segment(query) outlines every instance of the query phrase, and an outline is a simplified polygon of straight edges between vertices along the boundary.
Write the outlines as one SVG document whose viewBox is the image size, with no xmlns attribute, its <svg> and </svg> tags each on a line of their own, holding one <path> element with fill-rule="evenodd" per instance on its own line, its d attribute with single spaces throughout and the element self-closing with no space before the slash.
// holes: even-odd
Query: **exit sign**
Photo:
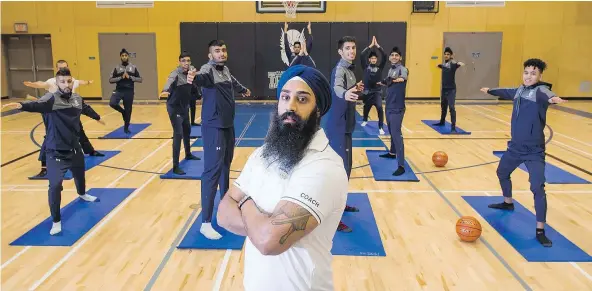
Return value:
<svg viewBox="0 0 592 291">
<path fill-rule="evenodd" d="M 28 27 L 27 23 L 15 23 L 14 25 L 14 29 L 16 33 L 27 33 L 28 31 Z"/>
</svg>

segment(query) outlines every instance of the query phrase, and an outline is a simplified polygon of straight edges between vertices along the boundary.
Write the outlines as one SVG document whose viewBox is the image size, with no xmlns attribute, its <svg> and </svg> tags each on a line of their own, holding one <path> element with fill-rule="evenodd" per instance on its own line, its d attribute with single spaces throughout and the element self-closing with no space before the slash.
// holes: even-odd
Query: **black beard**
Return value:
<svg viewBox="0 0 592 291">
<path fill-rule="evenodd" d="M 264 146 L 262 150 L 262 157 L 266 159 L 270 165 L 275 162 L 279 163 L 279 168 L 289 174 L 294 166 L 299 163 L 304 156 L 306 150 L 314 135 L 318 130 L 319 126 L 318 117 L 315 110 L 305 122 L 297 115 L 293 112 L 286 112 L 279 117 L 277 107 L 271 115 L 270 127 L 266 137 Z M 294 124 L 284 123 L 283 120 L 289 116 L 296 122 Z"/>
<path fill-rule="evenodd" d="M 59 89 L 60 96 L 62 96 L 64 98 L 69 99 L 72 95 L 72 91 L 65 93 L 67 92 L 65 92 L 61 89 Z"/>
</svg>

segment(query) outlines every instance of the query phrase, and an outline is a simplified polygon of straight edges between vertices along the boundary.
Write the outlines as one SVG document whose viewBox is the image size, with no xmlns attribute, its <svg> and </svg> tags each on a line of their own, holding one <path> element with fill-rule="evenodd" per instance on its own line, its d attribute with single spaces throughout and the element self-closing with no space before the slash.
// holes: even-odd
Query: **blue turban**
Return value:
<svg viewBox="0 0 592 291">
<path fill-rule="evenodd" d="M 297 65 L 289 68 L 283 73 L 278 82 L 277 91 L 277 98 L 279 99 L 282 90 L 285 84 L 294 77 L 299 77 L 306 82 L 313 91 L 320 114 L 322 116 L 330 109 L 332 101 L 330 85 L 327 79 L 320 71 L 312 67 L 301 65 Z"/>
</svg>

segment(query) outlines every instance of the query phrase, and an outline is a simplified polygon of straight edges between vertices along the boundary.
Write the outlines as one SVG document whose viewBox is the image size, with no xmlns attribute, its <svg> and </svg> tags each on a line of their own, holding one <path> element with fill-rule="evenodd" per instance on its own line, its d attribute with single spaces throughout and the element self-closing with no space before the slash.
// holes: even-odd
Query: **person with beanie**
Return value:
<svg viewBox="0 0 592 291">
<path fill-rule="evenodd" d="M 241 173 L 221 202 L 217 214 L 217 220 L 220 226 L 235 234 L 246 236 L 243 283 L 245 291 L 274 290 L 333 290 L 332 254 L 333 238 L 346 204 L 348 189 L 348 178 L 341 158 L 330 145 L 324 129 L 320 127 L 320 121 L 332 106 L 332 95 L 329 81 L 316 69 L 308 66 L 297 65 L 289 68 L 283 73 L 278 83 L 277 92 L 278 103 L 273 113 L 264 145 L 256 149 L 249 157 Z"/>
<path fill-rule="evenodd" d="M 391 138 L 390 151 L 379 156 L 383 158 L 397 159 L 397 169 L 392 175 L 399 176 L 405 173 L 405 154 L 403 137 L 402 132 L 402 124 L 406 109 L 405 101 L 406 87 L 409 72 L 407 68 L 401 64 L 402 54 L 398 47 L 394 47 L 391 52 L 389 59 L 391 62 L 391 67 L 386 78 L 379 84 L 387 86 L 386 109 L 387 120 Z"/>
<path fill-rule="evenodd" d="M 116 84 L 116 87 L 110 99 L 110 106 L 117 111 L 121 113 L 124 123 L 124 132 L 128 134 L 132 133 L 129 129 L 131 118 L 134 96 L 134 83 L 141 83 L 142 79 L 136 66 L 129 62 L 129 53 L 124 47 L 120 52 L 121 64 L 115 67 L 111 74 L 109 81 L 112 84 Z M 123 109 L 119 104 L 123 99 Z"/>
<path fill-rule="evenodd" d="M 463 62 L 457 62 L 453 60 L 453 52 L 450 47 L 446 47 L 444 53 L 444 64 L 438 64 L 438 68 L 442 70 L 441 99 L 441 117 L 438 123 L 432 124 L 435 126 L 444 126 L 448 109 L 450 110 L 451 122 L 451 132 L 456 133 L 456 112 L 455 108 L 456 90 L 455 74 L 458 68 L 465 65 Z"/>
</svg>

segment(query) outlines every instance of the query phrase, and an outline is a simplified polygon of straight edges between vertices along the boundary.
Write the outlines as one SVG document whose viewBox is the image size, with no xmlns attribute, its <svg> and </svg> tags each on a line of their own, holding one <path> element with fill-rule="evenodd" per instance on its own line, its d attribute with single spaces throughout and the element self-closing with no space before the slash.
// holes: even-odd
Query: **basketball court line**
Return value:
<svg viewBox="0 0 592 291">
<path fill-rule="evenodd" d="M 186 222 L 171 245 L 171 246 L 167 252 L 159 265 L 152 276 L 145 288 L 144 291 L 148 291 L 151 290 L 157 279 L 160 275 L 166 264 L 172 255 L 175 249 L 179 243 L 186 234 L 190 226 L 194 220 L 198 211 L 201 211 L 201 208 L 194 208 L 189 218 Z"/>
<path fill-rule="evenodd" d="M 555 131 L 555 134 L 559 135 L 564 137 L 582 144 L 588 146 L 592 147 L 592 144 L 585 142 L 561 133 L 559 133 Z M 485 110 L 489 111 L 493 113 L 500 114 L 501 116 L 501 113 L 484 107 L 479 105 L 475 106 L 481 108 L 484 110 Z M 510 125 L 511 124 L 506 122 L 506 124 Z"/>
<path fill-rule="evenodd" d="M 123 201 L 118 205 L 95 227 L 88 233 L 85 236 L 80 243 L 76 244 L 66 255 L 47 272 L 45 273 L 43 277 L 34 283 L 28 290 L 34 290 L 40 286 L 44 282 L 73 255 L 106 224 L 122 209 L 132 200 L 149 184 L 159 175 L 154 175 L 146 181 Z M 158 152 L 158 151 L 171 142 L 167 141 L 160 146 L 142 160 L 131 168 L 134 169 Z M 164 170 L 172 162 L 169 160 L 158 170 L 159 172 Z M 107 187 L 108 189 L 129 172 L 126 172 Z"/>
<path fill-rule="evenodd" d="M 464 106 L 470 110 L 474 111 L 483 115 L 491 119 L 493 119 L 503 123 L 509 126 L 511 126 L 511 124 L 506 121 L 500 119 L 490 115 L 482 111 L 481 111 Z M 582 154 L 592 157 L 592 154 L 589 153 L 576 148 L 574 148 L 558 141 L 554 140 L 551 141 L 551 142 L 562 145 L 566 147 L 581 153 Z M 567 136 L 563 134 L 555 132 L 555 134 L 568 137 Z M 585 143 L 576 139 L 569 137 L 569 138 L 580 142 L 586 144 Z"/>
<path fill-rule="evenodd" d="M 25 247 L 25 249 L 14 256 L 1 266 L 3 268 L 7 266 L 23 254 L 29 249 L 29 247 Z M 150 157 L 152 156 L 160 149 L 165 145 L 169 143 L 171 141 L 168 141 L 159 147 L 131 168 L 133 169 L 138 166 Z M 23 189 L 23 191 L 47 191 L 47 186 L 44 187 L 46 188 L 38 190 L 34 189 Z M 130 141 L 126 141 L 118 146 L 116 149 L 128 143 Z M 111 188 L 114 184 L 115 181 L 110 184 L 106 188 Z M 62 191 L 75 191 L 75 189 L 65 189 Z M 124 172 L 120 177 L 127 175 L 128 172 Z M 126 203 L 127 199 L 122 202 L 123 203 L 121 204 Z M 18 190 L 14 188 L 10 191 Z M 133 193 L 127 198 L 132 197 Z M 109 218 L 110 221 L 110 219 L 108 215 L 105 219 Z M 90 231 L 88 235 L 94 231 Z M 118 180 L 120 179 L 116 179 L 116 181 Z"/>
<path fill-rule="evenodd" d="M 569 262 L 569 264 L 579 271 L 585 277 L 589 280 L 592 281 L 592 276 L 589 274 L 584 270 L 575 262 Z M 483 193 L 488 196 L 493 196 L 490 193 L 486 192 Z"/>
<path fill-rule="evenodd" d="M 148 283 L 144 290 L 144 291 L 148 291 L 152 288 L 171 256 L 177 246 L 179 241 L 185 236 L 188 229 L 185 228 L 185 226 L 192 225 L 198 217 L 193 217 L 196 212 L 197 214 L 197 208 L 196 208 L 189 219 L 186 222 L 184 227 L 176 237 L 180 240 L 175 240 L 175 243 L 172 244 L 166 254 L 161 261 L 155 272 Z M 227 264 L 228 264 L 228 259 L 233 249 L 227 249 L 224 258 L 221 263 L 220 268 L 217 269 L 216 274 L 216 279 L 220 278 L 220 282 L 216 281 L 213 288 L 216 290 L 219 290 L 222 278 L 223 278 Z M 255 112 L 251 117 L 245 126 L 243 130 L 235 142 L 235 147 L 238 146 L 241 140 L 245 139 L 244 137 L 257 114 Z M 233 180 L 232 178 L 229 180 Z M 201 207 L 199 210 L 201 211 Z"/>
<path fill-rule="evenodd" d="M 529 286 L 514 270 L 492 246 L 483 236 L 479 238 L 485 245 L 491 252 L 502 264 L 526 290 L 533 291 Z M 462 214 L 431 181 L 425 174 L 421 174 L 425 180 L 439 195 L 452 209 L 457 215 L 458 217 L 462 217 Z M 410 159 L 409 162 L 410 166 L 416 169 L 418 169 Z"/>
<path fill-rule="evenodd" d="M 217 276 L 216 274 L 216 279 L 213 286 L 213 291 L 219 291 L 221 286 L 221 283 L 223 279 L 232 251 L 231 249 L 227 249 L 225 253 L 225 255 L 222 261 L 218 270 L 223 270 L 222 272 L 218 272 Z"/>
</svg>

